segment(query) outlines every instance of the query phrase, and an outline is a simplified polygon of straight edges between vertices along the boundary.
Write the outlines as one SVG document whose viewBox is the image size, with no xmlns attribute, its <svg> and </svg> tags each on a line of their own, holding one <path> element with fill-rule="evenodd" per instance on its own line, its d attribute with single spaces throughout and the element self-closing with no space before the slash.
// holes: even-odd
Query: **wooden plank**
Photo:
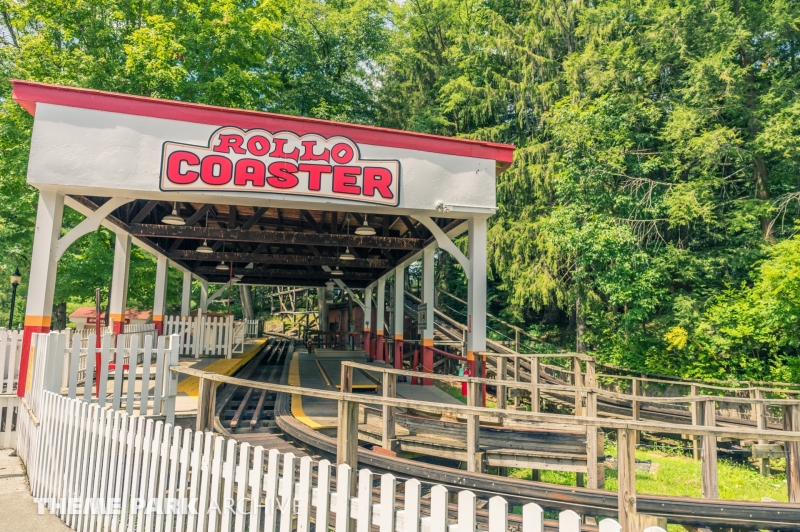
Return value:
<svg viewBox="0 0 800 532">
<path fill-rule="evenodd" d="M 403 517 L 404 527 L 403 532 L 419 532 L 420 526 L 420 516 L 421 483 L 416 479 L 410 479 L 405 482 L 405 489 L 404 494 L 405 500 Z"/>
<path fill-rule="evenodd" d="M 389 473 L 387 473 L 381 476 L 380 500 L 380 517 L 379 532 L 395 532 L 396 526 L 397 486 L 397 480 L 395 476 Z"/>
<path fill-rule="evenodd" d="M 322 459 L 317 466 L 317 485 L 316 506 L 315 521 L 317 524 L 314 530 L 324 531 L 328 530 L 327 524 L 329 515 L 330 505 L 331 477 L 331 463 L 326 459 Z M 388 532 L 395 532 L 393 528 Z"/>
<path fill-rule="evenodd" d="M 472 472 L 482 472 L 482 468 L 483 461 L 480 452 L 480 426 L 479 415 L 467 415 L 467 471 Z M 469 382 L 467 386 L 468 395 L 467 396 L 468 406 L 476 406 L 480 400 L 480 388 L 478 383 L 473 382 Z"/>
<path fill-rule="evenodd" d="M 258 254 L 235 252 L 230 251 L 210 253 L 199 253 L 194 250 L 175 250 L 168 253 L 171 259 L 215 262 L 222 261 L 247 264 L 248 263 L 273 265 L 278 266 L 286 265 L 291 266 L 317 266 L 326 265 L 332 267 L 336 266 L 352 268 L 363 268 L 384 269 L 392 266 L 392 262 L 386 259 L 357 258 L 349 261 L 340 260 L 335 256 L 324 256 L 318 253 L 313 255 L 283 254 Z"/>
<path fill-rule="evenodd" d="M 196 521 L 196 529 L 202 531 L 206 529 L 206 520 L 208 513 L 210 493 L 210 483 L 212 460 L 212 450 L 217 444 L 217 438 L 210 432 L 206 432 L 203 437 L 203 450 L 200 456 L 200 481 L 197 490 L 198 495 L 197 514 L 190 514 L 187 524 L 189 530 L 194 530 Z M 192 489 L 195 489 L 193 485 Z"/>
<path fill-rule="evenodd" d="M 337 499 L 335 528 L 336 532 L 354 532 L 354 527 L 350 517 L 351 508 L 350 499 L 354 490 L 355 477 L 352 473 L 352 467 L 346 463 L 341 463 L 337 466 L 336 485 L 336 491 Z"/>
<path fill-rule="evenodd" d="M 394 451 L 396 435 L 395 430 L 395 421 L 396 409 L 388 405 L 382 405 L 382 434 L 381 445 L 385 450 Z M 382 383 L 382 392 L 383 397 L 392 398 L 396 398 L 396 379 L 395 375 L 388 373 L 384 373 Z"/>
<path fill-rule="evenodd" d="M 150 200 L 142 207 L 136 215 L 131 221 L 131 223 L 139 223 L 143 221 L 146 217 L 157 205 L 160 202 L 156 200 Z"/>
<path fill-rule="evenodd" d="M 501 356 L 497 361 L 497 370 L 496 377 L 498 381 L 496 388 L 497 409 L 506 409 L 507 397 L 507 387 L 503 383 L 508 380 L 507 367 L 507 359 Z"/>
<path fill-rule="evenodd" d="M 248 403 L 252 394 L 253 390 L 252 388 L 248 388 L 245 393 L 244 397 L 241 402 L 239 406 L 235 412 L 233 417 L 230 422 L 230 429 L 236 429 Z M 199 416 L 199 410 L 198 413 Z"/>
<path fill-rule="evenodd" d="M 246 231 L 251 229 L 255 224 L 257 224 L 264 214 L 268 211 L 268 207 L 260 207 L 255 210 L 253 215 L 242 225 L 241 229 Z"/>
<path fill-rule="evenodd" d="M 716 438 L 712 435 L 703 436 L 701 459 L 702 487 L 703 498 L 718 499 L 719 495 L 717 463 L 717 443 Z M 698 403 L 698 406 L 702 404 L 703 425 L 712 427 L 716 425 L 716 406 L 715 402 L 712 398 L 704 403 Z"/>
<path fill-rule="evenodd" d="M 358 471 L 358 510 L 356 518 L 356 532 L 371 532 L 372 528 L 372 489 L 373 475 L 371 471 L 365 468 Z"/>
<path fill-rule="evenodd" d="M 458 530 L 462 532 L 466 530 L 470 532 L 475 531 L 477 527 L 476 514 L 476 498 L 475 494 L 466 490 L 458 493 L 458 508 L 457 512 Z"/>
<path fill-rule="evenodd" d="M 272 391 L 279 393 L 297 394 L 326 399 L 351 401 L 359 404 L 388 405 L 398 408 L 409 408 L 437 414 L 448 413 L 459 415 L 489 415 L 499 418 L 538 422 L 552 422 L 564 425 L 583 426 L 592 426 L 613 429 L 624 429 L 704 435 L 713 435 L 718 438 L 727 437 L 739 439 L 764 437 L 789 441 L 800 441 L 800 434 L 793 433 L 789 434 L 782 431 L 762 431 L 744 428 L 710 427 L 695 428 L 691 426 L 657 422 L 637 422 L 616 419 L 582 418 L 554 414 L 492 409 L 451 404 L 422 402 L 401 398 L 393 399 L 360 394 L 344 393 L 329 390 L 293 387 L 286 385 L 253 381 L 210 373 L 188 367 L 171 367 L 170 371 L 206 378 L 210 380 Z M 363 365 L 367 370 L 439 378 L 439 375 L 386 368 L 377 368 L 373 365 Z M 447 376 L 441 376 L 442 380 L 467 381 L 476 383 L 493 382 L 493 379 L 484 379 Z M 343 361 L 343 365 L 348 365 L 355 368 L 362 365 Z M 598 396 L 602 392 L 597 390 Z"/>
<path fill-rule="evenodd" d="M 786 472 L 788 495 L 788 499 L 790 503 L 800 503 L 800 442 L 785 442 L 786 462 Z M 783 408 L 783 422 L 784 430 L 789 431 L 800 432 L 800 407 L 796 406 L 786 405 Z"/>
<path fill-rule="evenodd" d="M 193 446 L 199 441 L 198 434 L 193 433 L 192 429 L 186 429 L 183 434 L 183 440 L 178 461 L 180 471 L 176 486 L 176 497 L 178 501 L 182 501 L 186 500 L 197 501 L 197 498 L 187 499 L 187 491 L 189 484 L 192 453 Z M 175 519 L 168 519 L 167 524 L 167 532 L 172 532 L 174 523 L 174 531 L 183 532 L 186 513 L 182 511 L 178 511 Z"/>
<path fill-rule="evenodd" d="M 381 236 L 362 236 L 351 234 L 328 234 L 293 232 L 248 230 L 206 227 L 175 226 L 143 224 L 131 224 L 130 229 L 131 236 L 144 237 L 185 238 L 225 241 L 251 242 L 288 245 L 297 245 L 336 246 L 345 247 L 387 249 L 416 250 L 422 249 L 423 243 L 422 239 Z"/>
<path fill-rule="evenodd" d="M 250 455 L 251 445 L 247 442 L 242 442 L 239 447 L 239 456 L 235 471 L 235 490 L 237 495 L 236 500 L 236 509 L 233 527 L 234 532 L 244 532 L 245 518 L 247 514 L 245 504 L 245 500 L 249 483 L 249 478 L 248 474 L 250 467 Z M 257 496 L 260 500 L 260 494 L 256 493 Z"/>
<path fill-rule="evenodd" d="M 634 515 L 636 511 L 635 435 L 633 430 L 621 429 L 617 433 L 617 452 L 618 468 L 617 472 L 618 482 L 618 519 L 622 532 L 641 532 L 635 528 Z"/>
<path fill-rule="evenodd" d="M 757 428 L 763 430 L 767 428 L 767 409 L 765 404 L 761 403 L 756 403 L 751 407 L 755 409 Z M 759 468 L 761 476 L 769 476 L 770 472 L 770 465 L 769 458 L 759 458 Z M 764 399 L 764 394 L 763 390 L 757 389 L 755 391 L 755 398 L 760 399 Z M 768 441 L 760 438 L 757 442 L 762 445 L 768 444 Z"/>
<path fill-rule="evenodd" d="M 140 415 L 147 415 L 148 411 L 149 395 L 150 379 L 153 345 L 153 337 L 148 335 L 145 338 L 143 353 L 142 373 L 141 380 Z"/>
<path fill-rule="evenodd" d="M 702 403 L 695 402 L 690 405 L 691 411 L 692 426 L 697 427 L 701 426 L 702 415 L 701 411 Z M 697 435 L 691 435 L 693 447 L 693 460 L 700 460 L 700 455 L 702 442 Z M 691 386 L 691 394 L 694 396 L 698 394 L 698 389 L 697 385 L 693 384 Z"/>
<path fill-rule="evenodd" d="M 540 378 L 540 361 L 538 357 L 530 357 L 531 379 L 531 384 L 532 384 L 530 393 L 531 411 L 535 413 L 540 412 L 540 390 L 539 386 Z"/>
<path fill-rule="evenodd" d="M 310 520 L 311 516 L 312 482 L 312 476 L 313 462 L 311 456 L 303 456 L 300 461 L 300 466 L 299 477 L 295 497 L 298 500 L 296 532 L 311 532 Z M 249 530 L 256 530 L 258 529 L 251 526 Z"/>
</svg>

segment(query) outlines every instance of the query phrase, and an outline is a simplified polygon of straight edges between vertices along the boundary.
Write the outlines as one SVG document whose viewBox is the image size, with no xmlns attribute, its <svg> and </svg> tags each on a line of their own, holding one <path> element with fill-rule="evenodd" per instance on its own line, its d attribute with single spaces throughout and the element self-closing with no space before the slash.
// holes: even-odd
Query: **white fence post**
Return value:
<svg viewBox="0 0 800 532">
<path fill-rule="evenodd" d="M 21 412 L 18 448 L 28 471 L 34 495 L 46 498 L 45 505 L 75 530 L 99 529 L 120 532 L 131 530 L 166 530 L 179 532 L 263 530 L 267 532 L 311 532 L 311 508 L 316 507 L 316 524 L 327 531 L 330 511 L 335 514 L 335 532 L 370 532 L 375 525 L 383 532 L 418 532 L 477 531 L 476 494 L 466 490 L 459 492 L 456 523 L 448 515 L 448 489 L 435 485 L 430 492 L 430 517 L 421 515 L 422 486 L 416 478 L 405 481 L 404 509 L 398 508 L 396 477 L 390 474 L 381 475 L 379 503 L 373 503 L 374 473 L 365 469 L 354 471 L 344 463 L 337 468 L 337 489 L 331 493 L 331 465 L 326 459 L 315 464 L 309 456 L 299 460 L 292 454 L 270 450 L 267 470 L 264 474 L 265 450 L 202 432 L 198 433 L 162 422 L 133 416 L 122 410 L 112 411 L 43 388 L 38 403 L 38 421 L 26 412 Z M 509 505 L 502 497 L 491 497 L 488 507 L 488 532 L 505 532 L 509 526 Z M 543 532 L 543 510 L 532 502 L 523 506 L 521 532 Z M 580 532 L 581 517 L 569 509 L 559 514 L 558 532 Z M 63 354 L 47 344 L 67 341 L 65 336 L 39 335 L 37 349 L 51 349 L 63 359 Z M 173 340 L 169 351 L 162 354 L 160 367 L 167 368 L 177 360 L 180 342 Z M 196 512 L 175 515 L 171 501 L 187 499 Z M 78 515 L 59 505 L 65 499 L 78 499 L 84 512 Z M 600 521 L 599 532 L 619 532 L 619 523 L 609 518 Z M 123 506 L 118 514 L 97 513 L 120 499 Z M 165 412 L 169 419 L 172 380 L 168 376 Z M 155 501 L 158 512 L 149 511 L 137 501 Z M 251 504 L 243 508 L 244 500 L 256 501 L 264 497 L 266 506 Z M 353 478 L 359 479 L 355 497 L 351 492 Z M 132 369 L 138 356 L 131 352 Z M 643 532 L 664 532 L 657 528 L 650 528 Z M 233 506 L 225 503 L 235 497 Z"/>
</svg>

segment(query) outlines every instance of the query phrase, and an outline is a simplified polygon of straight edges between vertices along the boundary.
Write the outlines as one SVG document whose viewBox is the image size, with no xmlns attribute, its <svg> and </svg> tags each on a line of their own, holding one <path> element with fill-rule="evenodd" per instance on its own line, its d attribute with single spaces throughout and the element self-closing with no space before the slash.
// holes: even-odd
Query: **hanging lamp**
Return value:
<svg viewBox="0 0 800 532">
<path fill-rule="evenodd" d="M 197 254 L 198 253 L 209 254 L 214 252 L 213 248 L 207 245 L 207 241 L 208 240 L 204 239 L 203 244 L 196 249 Z M 206 213 L 206 222 L 205 226 L 207 229 L 208 223 L 208 210 Z"/>
<path fill-rule="evenodd" d="M 363 224 L 356 229 L 355 232 L 356 235 L 365 236 L 374 236 L 376 233 L 375 229 L 368 225 L 367 219 L 367 215 L 365 213 Z"/>
<path fill-rule="evenodd" d="M 185 219 L 179 215 L 177 209 L 177 202 L 174 202 L 173 209 L 170 215 L 168 215 L 162 218 L 162 223 L 169 225 L 185 225 Z"/>
</svg>

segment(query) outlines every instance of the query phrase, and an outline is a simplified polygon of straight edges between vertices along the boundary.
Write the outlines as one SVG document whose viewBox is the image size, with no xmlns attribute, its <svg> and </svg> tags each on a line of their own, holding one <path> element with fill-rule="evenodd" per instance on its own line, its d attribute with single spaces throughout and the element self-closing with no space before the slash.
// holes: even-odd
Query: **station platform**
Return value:
<svg viewBox="0 0 800 532">
<path fill-rule="evenodd" d="M 331 390 L 338 390 L 340 386 L 341 366 L 342 361 L 366 362 L 366 353 L 361 351 L 317 350 L 313 354 L 299 350 L 294 353 L 290 363 L 288 384 L 292 386 Z M 292 413 L 294 417 L 311 428 L 317 430 L 337 428 L 338 419 L 338 406 L 336 401 L 296 395 L 292 396 Z M 397 387 L 397 396 L 422 402 L 433 402 L 449 404 L 462 404 L 457 400 L 435 386 L 412 385 L 407 382 L 398 382 Z M 353 388 L 355 393 L 376 394 L 382 378 L 382 373 L 355 369 L 353 375 Z M 383 362 L 372 362 L 377 366 Z"/>
</svg>

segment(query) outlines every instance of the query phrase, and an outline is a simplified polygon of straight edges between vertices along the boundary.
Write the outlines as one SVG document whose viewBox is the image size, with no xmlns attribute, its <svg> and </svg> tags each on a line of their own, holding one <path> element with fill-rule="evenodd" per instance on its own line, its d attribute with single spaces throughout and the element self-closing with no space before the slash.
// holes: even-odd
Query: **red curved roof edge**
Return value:
<svg viewBox="0 0 800 532">
<path fill-rule="evenodd" d="M 364 125 L 334 122 L 325 120 L 193 103 L 42 83 L 15 79 L 9 79 L 13 86 L 13 99 L 31 114 L 35 115 L 36 103 L 40 103 L 205 124 L 223 126 L 234 126 L 244 129 L 262 128 L 273 131 L 289 130 L 300 134 L 315 133 L 328 137 L 336 135 L 345 136 L 359 143 L 494 160 L 505 168 L 513 162 L 514 146 L 477 140 L 458 139 L 434 135 Z"/>
</svg>

